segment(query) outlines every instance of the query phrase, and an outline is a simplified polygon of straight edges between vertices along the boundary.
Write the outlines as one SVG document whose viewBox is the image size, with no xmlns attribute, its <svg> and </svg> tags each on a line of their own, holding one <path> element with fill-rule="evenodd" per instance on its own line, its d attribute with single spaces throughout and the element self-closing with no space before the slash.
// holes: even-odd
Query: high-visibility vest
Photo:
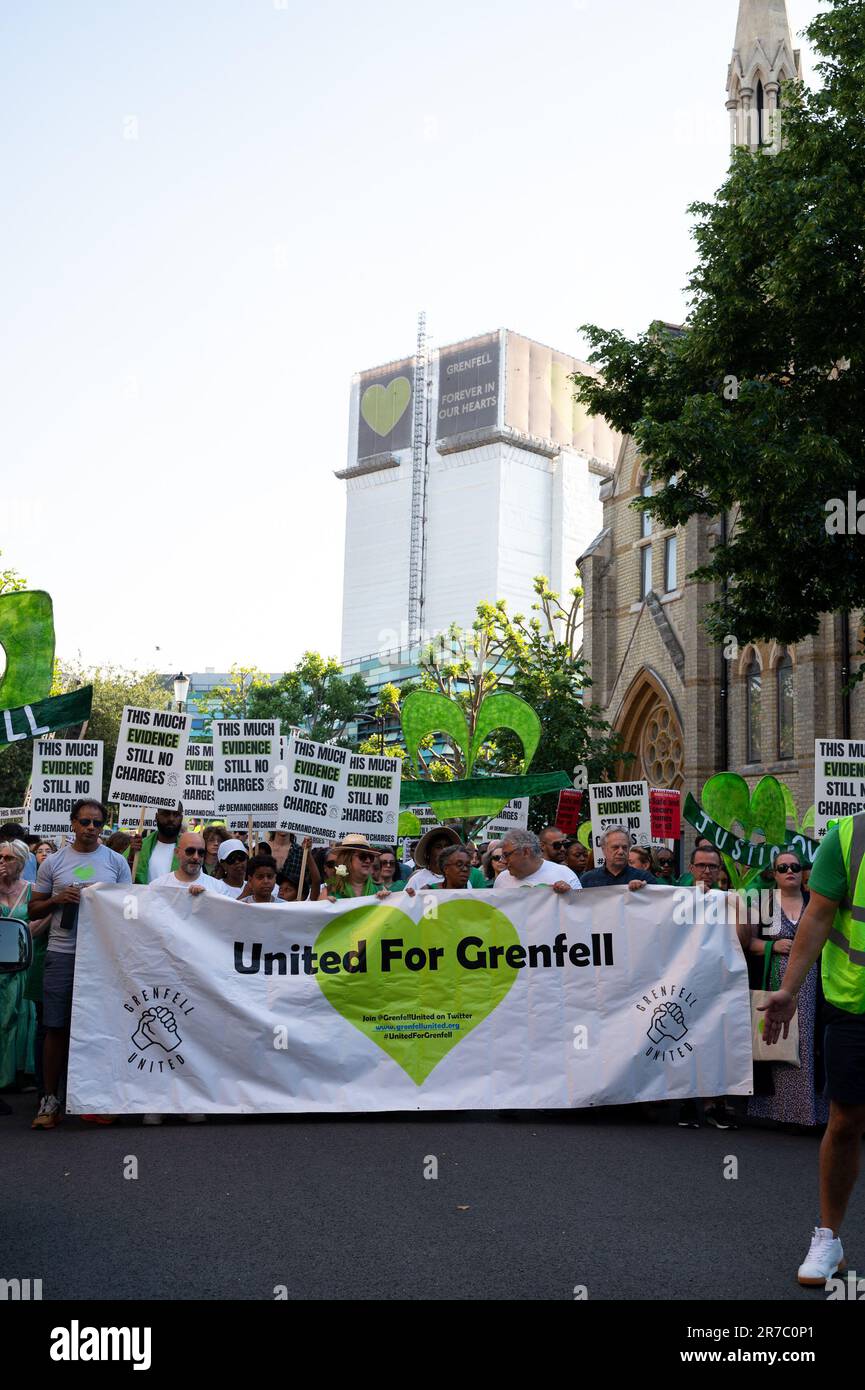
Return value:
<svg viewBox="0 0 865 1390">
<path fill-rule="evenodd" d="M 854 1014 L 865 1014 L 865 813 L 839 820 L 838 830 L 847 876 L 848 894 L 840 905 L 823 952 L 821 969 L 824 993 L 829 1003 Z"/>
</svg>

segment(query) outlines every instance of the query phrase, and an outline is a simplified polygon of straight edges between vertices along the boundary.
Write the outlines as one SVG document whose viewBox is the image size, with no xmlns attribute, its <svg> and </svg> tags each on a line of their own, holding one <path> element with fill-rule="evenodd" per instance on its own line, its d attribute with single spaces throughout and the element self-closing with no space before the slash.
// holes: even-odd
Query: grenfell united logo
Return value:
<svg viewBox="0 0 865 1390">
<path fill-rule="evenodd" d="M 125 999 L 122 1007 L 133 1017 L 133 1026 L 129 1035 L 132 1046 L 127 1059 L 129 1065 L 137 1072 L 150 1074 L 177 1071 L 186 1064 L 181 1049 L 186 1018 L 193 1012 L 194 1006 L 182 990 L 164 986 L 151 986 Z"/>
<path fill-rule="evenodd" d="M 684 1059 L 695 1050 L 688 1040 L 688 1034 L 693 1024 L 692 1010 L 697 1002 L 697 997 L 683 986 L 661 984 L 641 996 L 635 1007 L 644 1017 L 646 1026 L 644 1050 L 644 1056 L 653 1061 L 673 1062 Z"/>
</svg>

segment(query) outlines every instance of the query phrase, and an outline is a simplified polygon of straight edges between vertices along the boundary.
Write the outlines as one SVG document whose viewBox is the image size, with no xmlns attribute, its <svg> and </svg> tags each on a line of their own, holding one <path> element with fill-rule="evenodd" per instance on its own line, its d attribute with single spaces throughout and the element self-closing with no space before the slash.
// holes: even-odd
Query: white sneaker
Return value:
<svg viewBox="0 0 865 1390">
<path fill-rule="evenodd" d="M 155 1126 L 163 1124 L 163 1114 L 150 1113 L 143 1115 L 142 1124 L 146 1126 Z"/>
<path fill-rule="evenodd" d="M 839 1238 L 835 1237 L 831 1229 L 818 1227 L 815 1229 L 808 1255 L 798 1271 L 798 1281 L 801 1285 L 823 1287 L 827 1281 L 846 1265 L 842 1244 Z"/>
<path fill-rule="evenodd" d="M 184 1117 L 187 1123 L 194 1124 L 198 1124 L 206 1122 L 206 1115 L 194 1113 L 192 1114 L 188 1114 Z"/>
</svg>

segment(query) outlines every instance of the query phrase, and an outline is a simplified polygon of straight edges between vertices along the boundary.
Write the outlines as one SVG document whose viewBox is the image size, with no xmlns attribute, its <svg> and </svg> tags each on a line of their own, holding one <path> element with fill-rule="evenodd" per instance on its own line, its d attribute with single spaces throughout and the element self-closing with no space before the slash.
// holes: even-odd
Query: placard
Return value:
<svg viewBox="0 0 865 1390">
<path fill-rule="evenodd" d="M 176 809 L 181 799 L 184 781 L 186 752 L 193 715 L 125 706 L 121 723 L 114 766 L 108 800 L 120 804 L 156 809 Z"/>
<path fill-rule="evenodd" d="M 559 794 L 556 815 L 554 824 L 567 835 L 572 836 L 576 835 L 579 824 L 583 795 L 582 791 L 571 789 L 564 789 Z"/>
<path fill-rule="evenodd" d="M 250 816 L 255 830 L 260 832 L 278 829 L 281 810 L 280 777 L 280 721 L 255 719 L 213 720 L 214 805 L 210 814 L 226 822 L 230 829 L 247 831 Z"/>
<path fill-rule="evenodd" d="M 648 796 L 648 784 L 644 781 L 601 784 L 589 784 L 589 795 L 594 861 L 595 867 L 601 867 L 605 863 L 601 845 L 601 835 L 608 829 L 621 826 L 630 834 L 632 846 L 651 847 L 651 827 Z"/>
<path fill-rule="evenodd" d="M 815 838 L 822 839 L 830 823 L 865 811 L 865 742 L 860 740 L 818 739 L 815 746 Z"/>
<path fill-rule="evenodd" d="M 191 822 L 215 820 L 214 751 L 212 742 L 190 742 L 187 747 L 182 803 L 185 817 Z"/>
<path fill-rule="evenodd" d="M 329 842 L 339 840 L 349 833 L 364 835 L 371 844 L 394 845 L 398 828 L 401 767 L 401 759 L 379 756 L 354 754 L 347 749 L 292 736 L 286 754 L 278 829 L 293 832 L 299 839 L 306 835 L 319 836 Z"/>
<path fill-rule="evenodd" d="M 141 816 L 141 807 L 120 805 L 118 816 L 118 829 L 128 832 L 137 833 Z M 145 807 L 144 818 L 142 828 L 143 832 L 148 833 L 156 829 L 156 811 L 152 809 L 148 810 Z"/>
<path fill-rule="evenodd" d="M 649 794 L 651 836 L 654 841 L 669 840 L 677 841 L 681 839 L 681 791 L 672 789 L 650 789 Z"/>
<path fill-rule="evenodd" d="M 73 804 L 86 796 L 101 803 L 102 794 L 103 743 L 97 740 L 34 739 L 33 750 L 30 815 L 31 833 L 50 837 L 70 831 L 70 815 Z"/>
<path fill-rule="evenodd" d="M 0 808 L 0 827 L 4 824 L 17 824 L 27 827 L 29 823 L 29 809 L 25 807 L 13 807 L 11 808 Z M 69 829 L 68 823 L 65 829 Z"/>
<path fill-rule="evenodd" d="M 489 841 L 502 838 L 510 831 L 518 829 L 526 829 L 528 825 L 529 797 L 516 798 L 507 804 L 492 820 L 488 821 L 481 831 L 474 838 Z"/>
</svg>

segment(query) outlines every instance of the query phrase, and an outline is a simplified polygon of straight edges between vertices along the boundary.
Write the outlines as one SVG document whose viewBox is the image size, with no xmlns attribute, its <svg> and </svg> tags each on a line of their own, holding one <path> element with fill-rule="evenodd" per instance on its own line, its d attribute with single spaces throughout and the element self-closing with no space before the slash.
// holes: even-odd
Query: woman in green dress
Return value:
<svg viewBox="0 0 865 1390">
<path fill-rule="evenodd" d="M 323 900 L 337 901 L 345 898 L 371 896 L 388 897 L 388 890 L 375 882 L 371 875 L 377 853 L 361 835 L 349 835 L 335 848 L 334 855 L 336 862 L 335 868 L 327 874 L 321 896 Z"/>
<path fill-rule="evenodd" d="M 0 975 L 0 1089 L 14 1086 L 20 1074 L 34 1072 L 35 1011 L 33 1003 L 25 997 L 27 972 Z M 29 849 L 22 840 L 0 841 L 0 918 L 27 921 L 32 885 L 20 877 L 29 856 Z"/>
</svg>

